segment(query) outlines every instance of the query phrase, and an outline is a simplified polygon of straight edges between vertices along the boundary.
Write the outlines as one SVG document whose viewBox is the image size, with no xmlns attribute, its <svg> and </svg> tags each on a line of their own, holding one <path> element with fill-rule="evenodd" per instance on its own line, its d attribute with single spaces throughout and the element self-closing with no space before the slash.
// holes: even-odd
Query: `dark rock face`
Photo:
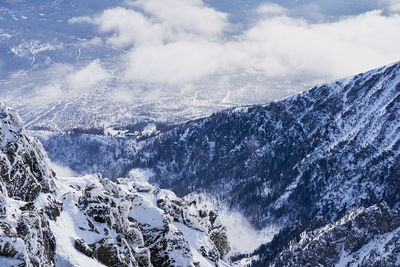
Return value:
<svg viewBox="0 0 400 267">
<path fill-rule="evenodd" d="M 44 208 L 44 212 L 45 212 L 49 219 L 54 220 L 60 215 L 63 209 L 63 203 L 55 199 L 50 195 L 48 195 L 46 201 L 47 199 L 47 204 Z"/>
<path fill-rule="evenodd" d="M 87 256 L 94 258 L 107 266 L 149 266 L 138 264 L 144 262 L 150 263 L 150 258 L 144 259 L 144 254 L 137 262 L 135 250 L 141 251 L 138 247 L 143 245 L 143 238 L 138 225 L 128 220 L 129 203 L 125 197 L 118 198 L 111 189 L 118 189 L 106 181 L 105 182 L 111 191 L 104 189 L 94 185 L 87 186 L 83 191 L 83 196 L 79 198 L 78 202 L 80 209 L 97 223 L 104 224 L 109 234 L 113 231 L 117 234 L 116 239 L 110 236 L 106 236 L 96 243 L 88 244 L 82 239 L 75 240 L 75 248 Z"/>
<path fill-rule="evenodd" d="M 175 227 L 168 225 L 163 230 L 151 229 L 143 229 L 143 238 L 144 236 L 146 246 L 150 246 L 154 248 L 151 251 L 151 257 L 153 265 L 163 267 L 172 266 L 176 264 L 176 260 L 168 254 L 172 251 L 179 251 L 183 258 L 190 259 L 192 256 L 190 250 L 189 244 L 184 238 L 182 233 Z"/>
<path fill-rule="evenodd" d="M 210 238 L 214 243 L 219 253 L 221 258 L 226 256 L 229 253 L 230 249 L 228 238 L 225 232 L 218 229 L 216 229 L 212 231 Z"/>
<path fill-rule="evenodd" d="M 74 247 L 79 251 L 89 257 L 93 257 L 94 256 L 94 252 L 91 246 L 90 246 L 82 239 L 77 239 L 76 241 L 75 239 Z"/>
<path fill-rule="evenodd" d="M 24 240 L 29 257 L 31 263 L 36 266 L 45 265 L 50 266 L 54 264 L 54 258 L 56 246 L 56 241 L 50 228 L 49 223 L 46 218 L 42 215 L 35 212 L 23 212 L 20 220 L 16 229 L 19 236 Z"/>
<path fill-rule="evenodd" d="M 260 257 L 258 261 L 253 262 L 253 266 L 363 266 L 399 266 L 398 257 L 400 249 L 400 240 L 399 236 L 400 228 L 400 212 L 390 209 L 385 202 L 366 208 L 360 208 L 346 215 L 338 221 L 321 226 L 317 228 L 309 227 L 303 228 L 301 233 L 293 235 L 291 240 L 284 240 L 288 235 L 282 232 L 276 236 L 272 242 L 276 244 L 281 243 L 286 244 L 286 248 L 275 246 L 277 253 L 271 257 L 271 250 L 260 250 L 257 252 Z M 271 243 L 266 245 L 272 247 Z"/>
<path fill-rule="evenodd" d="M 126 267 L 133 266 L 138 266 L 138 265 L 130 247 L 126 241 L 119 236 L 114 240 L 110 237 L 106 237 L 102 239 L 98 242 L 89 246 L 93 248 L 93 256 L 101 262 L 107 266 L 117 267 L 122 266 Z"/>
</svg>

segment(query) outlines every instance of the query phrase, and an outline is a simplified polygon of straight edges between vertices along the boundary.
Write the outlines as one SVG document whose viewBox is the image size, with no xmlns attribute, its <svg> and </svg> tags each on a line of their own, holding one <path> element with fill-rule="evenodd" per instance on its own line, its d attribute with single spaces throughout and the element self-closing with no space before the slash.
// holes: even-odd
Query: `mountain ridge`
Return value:
<svg viewBox="0 0 400 267">
<path fill-rule="evenodd" d="M 185 194 L 187 190 L 208 188 L 203 182 L 207 181 L 216 186 L 215 191 L 233 192 L 221 187 L 230 187 L 229 182 L 247 177 L 261 177 L 256 188 L 260 197 L 260 187 L 268 191 L 265 182 L 275 182 L 277 187 L 272 188 L 273 210 L 279 210 L 299 184 L 305 188 L 312 177 L 307 177 L 316 169 L 328 179 L 328 173 L 320 170 L 330 165 L 328 159 L 335 165 L 335 160 L 340 160 L 336 154 L 345 153 L 349 158 L 353 157 L 353 164 L 363 164 L 354 157 L 361 155 L 365 158 L 376 147 L 377 155 L 370 160 L 379 160 L 380 153 L 394 155 L 398 144 L 395 129 L 398 122 L 396 118 L 397 103 L 399 99 L 399 62 L 392 65 L 328 84 L 316 87 L 310 90 L 267 105 L 233 109 L 228 111 L 218 113 L 208 118 L 183 125 L 149 141 L 147 146 L 140 149 L 135 163 L 143 167 L 155 168 L 156 177 L 150 180 L 168 188 L 173 188 L 180 194 Z M 375 188 L 367 187 L 376 192 L 369 194 L 366 189 L 365 203 L 360 200 L 355 206 L 368 203 L 373 194 L 379 200 L 378 183 Z M 296 192 L 299 203 L 295 206 L 301 209 L 301 203 L 309 201 L 304 193 Z M 336 208 L 330 208 L 329 203 L 325 203 L 325 208 L 335 210 L 336 215 L 323 212 L 333 220 L 341 211 Z M 357 155 L 348 149 L 355 145 L 359 151 Z M 396 198 L 386 198 L 390 204 L 396 203 Z M 232 202 L 239 202 L 242 200 L 233 196 Z M 350 173 L 341 173 L 345 177 L 351 177 Z M 377 124 L 382 133 L 375 131 Z M 380 163 L 391 163 L 382 159 Z M 288 179 L 283 179 L 283 184 L 279 184 L 282 177 Z M 322 185 L 328 181 L 319 180 Z M 214 159 L 211 151 L 219 159 Z M 381 118 L 385 123 L 378 124 Z M 373 143 L 368 143 L 368 136 Z M 342 202 L 342 209 L 347 210 Z M 222 144 L 225 139 L 228 145 Z M 373 119 L 373 124 L 367 120 Z M 391 131 L 385 135 L 384 131 Z M 189 157 L 189 164 L 185 164 Z M 311 162 L 317 166 L 310 166 Z M 249 173 L 243 172 L 247 168 Z M 174 184 L 175 179 L 180 182 Z"/>
</svg>

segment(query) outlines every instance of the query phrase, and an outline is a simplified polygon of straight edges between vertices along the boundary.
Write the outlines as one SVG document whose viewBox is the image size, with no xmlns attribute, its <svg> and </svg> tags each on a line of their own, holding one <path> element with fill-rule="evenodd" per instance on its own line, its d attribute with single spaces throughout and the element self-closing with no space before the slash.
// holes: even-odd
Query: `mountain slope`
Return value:
<svg viewBox="0 0 400 267">
<path fill-rule="evenodd" d="M 310 90 L 264 106 L 256 106 L 233 109 L 182 125 L 147 142 L 135 157 L 132 166 L 151 168 L 155 174 L 150 180 L 163 187 L 172 189 L 182 196 L 194 190 L 211 192 L 242 211 L 261 227 L 271 219 L 308 220 L 320 214 L 330 220 L 342 217 L 347 211 L 363 206 L 368 206 L 383 200 L 395 207 L 399 199 L 400 142 L 399 138 L 400 62 L 392 65 L 329 84 L 318 86 Z"/>
<path fill-rule="evenodd" d="M 326 224 L 319 218 L 307 226 L 295 226 L 289 227 L 283 230 L 276 236 L 272 242 L 263 246 L 253 254 L 259 259 L 253 262 L 251 266 L 361 266 L 400 266 L 400 260 L 399 254 L 400 248 L 400 242 L 398 235 L 400 228 L 400 214 L 397 210 L 393 210 L 388 207 L 386 203 L 383 202 L 367 208 L 360 208 L 346 215 L 336 222 Z"/>
<path fill-rule="evenodd" d="M 330 220 L 341 217 L 350 210 L 363 206 L 370 206 L 384 199 L 393 208 L 398 202 L 398 176 L 400 172 L 398 117 L 400 85 L 399 63 L 391 65 L 329 84 L 319 86 L 307 91 L 267 105 L 238 108 L 217 113 L 209 117 L 184 124 L 143 142 L 125 138 L 72 134 L 38 134 L 51 159 L 80 172 L 101 172 L 106 176 L 113 178 L 126 176 L 130 169 L 139 167 L 152 169 L 155 175 L 149 180 L 165 188 L 173 189 L 180 197 L 194 191 L 208 191 L 242 211 L 259 227 L 263 227 L 272 219 L 283 224 L 297 219 L 306 221 L 320 214 Z M 59 151 L 61 145 L 65 150 Z"/>
<path fill-rule="evenodd" d="M 400 172 L 399 141 L 399 68 L 400 63 L 391 65 L 339 81 L 324 85 L 267 105 L 238 108 L 217 113 L 207 118 L 194 121 L 178 126 L 153 138 L 138 142 L 129 138 L 116 138 L 75 134 L 53 135 L 39 135 L 52 160 L 70 167 L 79 173 L 101 172 L 106 176 L 113 178 L 126 176 L 130 169 L 139 167 L 151 169 L 154 174 L 149 180 L 165 188 L 172 189 L 180 196 L 196 191 L 208 191 L 244 213 L 257 226 L 261 228 L 272 223 L 287 225 L 297 220 L 308 221 L 319 214 L 329 220 L 334 220 L 361 206 L 369 206 L 384 200 L 392 207 L 397 207 L 399 182 L 397 178 Z"/>
</svg>

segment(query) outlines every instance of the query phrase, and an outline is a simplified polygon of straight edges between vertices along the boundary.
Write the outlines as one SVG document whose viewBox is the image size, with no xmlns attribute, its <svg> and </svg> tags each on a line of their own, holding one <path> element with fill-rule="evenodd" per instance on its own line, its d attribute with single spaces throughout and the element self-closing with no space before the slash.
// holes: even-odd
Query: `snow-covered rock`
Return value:
<svg viewBox="0 0 400 267">
<path fill-rule="evenodd" d="M 61 245 L 57 250 L 61 262 L 72 260 L 66 251 L 70 251 L 72 246 L 84 255 L 96 259 L 106 265 L 117 266 L 149 266 L 150 262 L 155 266 L 212 266 L 223 264 L 221 260 L 229 250 L 229 243 L 222 247 L 220 241 L 216 237 L 227 240 L 225 229 L 214 217 L 210 217 L 205 211 L 199 210 L 193 204 L 185 202 L 170 191 L 156 188 L 144 181 L 135 181 L 134 177 L 118 179 L 115 183 L 107 179 L 94 175 L 90 175 L 79 178 L 61 178 L 58 185 L 65 207 L 58 220 L 52 225 L 56 235 L 65 235 L 64 229 L 77 228 L 69 239 L 74 240 L 73 244 Z"/>
<path fill-rule="evenodd" d="M 365 266 L 400 266 L 400 240 L 399 236 L 400 228 L 400 215 L 399 211 L 390 209 L 385 202 L 366 208 L 360 208 L 346 215 L 339 220 L 318 228 L 314 228 L 310 227 L 293 239 L 288 242 L 289 246 L 277 255 L 274 259 L 268 256 L 265 252 L 259 261 L 252 266 Z"/>
<path fill-rule="evenodd" d="M 15 112 L 1 105 L 0 110 L 0 155 L 2 159 L 0 182 L 0 266 L 167 266 L 227 266 L 223 259 L 230 250 L 224 226 L 218 221 L 218 216 L 214 211 L 197 209 L 196 203 L 189 203 L 177 197 L 173 192 L 156 188 L 148 183 L 134 171 L 129 178 L 120 178 L 115 183 L 98 175 L 68 178 L 57 178 L 49 166 L 49 162 L 39 142 L 26 136 L 21 122 Z"/>
<path fill-rule="evenodd" d="M 47 157 L 39 141 L 35 139 L 27 137 L 25 133 L 18 115 L 13 110 L 9 109 L 0 103 L 0 171 L 1 179 L 7 191 L 8 196 L 18 198 L 25 201 L 33 201 L 41 192 L 45 193 L 54 192 L 54 187 L 53 179 L 55 175 L 46 163 Z"/>
<path fill-rule="evenodd" d="M 49 224 L 49 219 L 55 219 L 62 209 L 62 204 L 51 195 L 56 191 L 54 172 L 50 169 L 47 163 L 47 157 L 38 140 L 27 137 L 19 117 L 15 112 L 0 104 L 0 233 L 0 263 L 4 266 L 53 266 L 56 242 Z"/>
</svg>

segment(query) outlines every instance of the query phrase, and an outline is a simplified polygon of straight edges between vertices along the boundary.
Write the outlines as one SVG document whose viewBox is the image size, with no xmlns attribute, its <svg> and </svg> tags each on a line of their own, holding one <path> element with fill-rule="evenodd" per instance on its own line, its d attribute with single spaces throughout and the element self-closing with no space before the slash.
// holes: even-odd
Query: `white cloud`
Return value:
<svg viewBox="0 0 400 267">
<path fill-rule="evenodd" d="M 246 52 L 248 56 L 248 64 L 262 71 L 266 75 L 272 77 L 285 77 L 289 78 L 308 77 L 318 77 L 328 79 L 339 78 L 392 62 L 400 58 L 400 53 L 395 44 L 400 41 L 400 35 L 393 34 L 400 26 L 400 18 L 397 14 L 389 17 L 381 15 L 381 11 L 373 11 L 357 16 L 347 17 L 337 22 L 332 22 L 316 24 L 312 24 L 300 19 L 296 19 L 284 16 L 262 19 L 252 28 L 242 35 L 242 40 L 237 43 L 239 49 Z"/>
<path fill-rule="evenodd" d="M 129 90 L 125 89 L 118 89 L 111 93 L 111 100 L 118 103 L 126 103 L 124 104 L 134 103 L 135 98 L 133 92 Z"/>
<path fill-rule="evenodd" d="M 201 0 L 166 0 L 162 1 L 154 0 L 138 1 L 130 3 L 136 9 L 130 9 L 119 7 L 106 10 L 93 21 L 98 25 L 101 32 L 108 33 L 112 32 L 112 36 L 107 39 L 108 43 L 118 48 L 127 48 L 132 46 L 149 45 L 160 45 L 177 41 L 204 40 L 212 40 L 219 39 L 224 31 L 228 30 L 229 26 L 226 14 L 217 11 L 204 5 Z"/>
<path fill-rule="evenodd" d="M 236 36 L 226 34 L 232 26 L 228 24 L 227 15 L 209 8 L 200 0 L 167 0 L 163 1 L 153 0 L 131 2 L 130 8 L 116 8 L 107 10 L 95 20 L 101 31 L 111 33 L 107 40 L 111 45 L 129 49 L 123 56 L 125 63 L 124 77 L 129 80 L 137 80 L 153 83 L 185 83 L 202 79 L 211 75 L 224 73 L 228 75 L 239 70 L 247 72 L 258 72 L 272 79 L 302 79 L 329 80 L 347 76 L 392 62 L 400 59 L 400 50 L 396 47 L 400 40 L 400 35 L 396 34 L 400 26 L 400 17 L 396 14 L 386 16 L 379 10 L 355 16 L 342 17 L 339 21 L 320 23 L 312 23 L 300 18 L 295 18 L 288 16 L 285 8 L 275 4 L 264 4 L 257 9 L 258 19 L 252 26 Z"/>
<path fill-rule="evenodd" d="M 113 35 L 106 41 L 117 48 L 123 48 L 135 45 L 140 45 L 157 44 L 163 41 L 163 33 L 161 25 L 157 23 L 153 23 L 149 18 L 147 18 L 142 14 L 133 10 L 131 10 L 124 8 L 119 7 L 106 10 L 103 14 L 95 19 L 95 21 L 99 26 L 100 31 L 107 33 L 112 31 Z"/>
<path fill-rule="evenodd" d="M 74 177 L 78 175 L 76 172 L 69 168 L 70 167 L 60 165 L 54 162 L 50 162 L 50 167 L 55 171 L 57 176 L 60 177 Z"/>
<path fill-rule="evenodd" d="M 79 94 L 83 92 L 89 91 L 100 86 L 106 86 L 109 81 L 113 79 L 113 75 L 106 69 L 102 67 L 100 60 L 96 59 L 79 69 L 72 65 L 68 64 L 53 64 L 48 68 L 46 69 L 44 74 L 40 72 L 34 74 L 40 77 L 42 74 L 45 78 L 37 82 L 35 87 L 34 87 L 30 96 L 31 102 L 39 106 L 47 103 L 51 103 L 71 94 Z M 13 79 L 18 79 L 18 76 L 25 76 L 24 72 L 14 76 Z"/>
<path fill-rule="evenodd" d="M 383 0 L 387 2 L 388 6 L 390 11 L 395 12 L 400 12 L 400 1 L 396 0 Z"/>
<path fill-rule="evenodd" d="M 257 13 L 266 16 L 266 15 L 270 16 L 272 15 L 274 16 L 279 15 L 283 15 L 287 13 L 287 9 L 277 4 L 271 3 L 266 3 L 261 5 L 256 9 Z"/>
<path fill-rule="evenodd" d="M 232 251 L 232 253 L 250 253 L 256 249 L 260 244 L 258 241 L 258 234 L 256 230 L 255 230 L 244 216 L 238 212 L 235 212 L 226 210 L 224 211 L 220 211 L 219 214 L 221 222 L 226 228 Z"/>
<path fill-rule="evenodd" d="M 248 220 L 239 212 L 230 210 L 226 208 L 222 208 L 222 209 L 218 211 L 220 222 L 226 227 L 227 233 L 231 247 L 231 255 L 239 254 L 251 253 L 261 245 L 267 243 L 271 241 L 275 234 L 277 234 L 281 228 L 280 226 L 272 224 L 268 225 L 261 230 L 255 230 Z"/>
<path fill-rule="evenodd" d="M 46 86 L 37 88 L 37 92 L 38 96 L 36 97 L 34 102 L 39 104 L 43 104 L 45 102 L 49 102 L 58 98 L 62 96 L 63 95 L 63 91 L 61 88 L 60 84 L 58 84 L 53 81 L 53 82 Z"/>
<path fill-rule="evenodd" d="M 94 37 L 94 38 L 87 40 L 83 40 L 81 43 L 82 47 L 86 48 L 87 47 L 94 47 L 98 46 L 103 45 L 103 41 L 102 39 L 98 37 Z"/>
<path fill-rule="evenodd" d="M 161 1 L 157 0 L 137 0 L 133 5 L 140 8 L 155 21 L 162 24 L 170 38 L 170 40 L 176 40 L 177 37 L 183 37 L 186 39 L 192 37 L 196 38 L 201 37 L 209 39 L 220 36 L 224 31 L 228 29 L 229 25 L 226 14 L 219 12 L 214 9 L 207 7 L 202 0 L 165 0 Z"/>
<path fill-rule="evenodd" d="M 229 70 L 237 61 L 239 54 L 235 51 L 228 51 L 230 47 L 217 43 L 202 41 L 180 41 L 163 45 L 147 46 L 142 46 L 132 49 L 128 54 L 128 60 L 127 69 L 125 77 L 128 79 L 139 80 L 151 82 L 163 82 L 176 83 L 187 82 L 199 79 L 214 73 Z"/>
<path fill-rule="evenodd" d="M 74 90 L 85 90 L 90 89 L 98 83 L 106 81 L 111 78 L 111 75 L 105 70 L 102 67 L 99 60 L 94 60 L 85 67 L 69 75 L 67 78 L 68 83 L 70 88 Z"/>
<path fill-rule="evenodd" d="M 146 1 L 136 1 L 131 3 L 134 9 L 130 9 L 118 7 L 104 11 L 95 21 L 101 32 L 112 34 L 107 39 L 108 43 L 117 48 L 131 48 L 126 57 L 127 66 L 124 77 L 130 80 L 140 80 L 150 82 L 166 82 L 170 83 L 185 82 L 201 78 L 222 69 L 226 69 L 231 61 L 220 41 L 224 38 L 225 31 L 229 30 L 227 15 L 208 7 L 200 0 L 167 0 L 163 1 L 150 0 Z"/>
</svg>

